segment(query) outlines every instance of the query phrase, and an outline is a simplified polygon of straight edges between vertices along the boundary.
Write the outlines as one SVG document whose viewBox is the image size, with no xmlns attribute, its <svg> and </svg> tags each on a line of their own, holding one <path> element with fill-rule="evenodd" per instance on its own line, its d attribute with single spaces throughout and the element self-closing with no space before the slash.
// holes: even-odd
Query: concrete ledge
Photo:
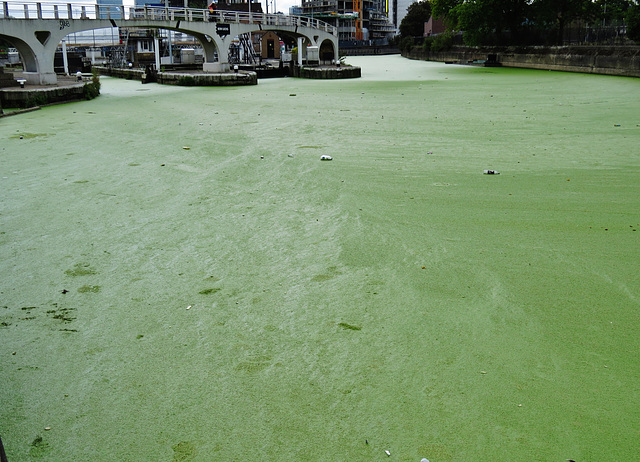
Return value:
<svg viewBox="0 0 640 462">
<path fill-rule="evenodd" d="M 409 52 L 402 55 L 408 58 L 422 60 L 465 64 L 477 60 L 486 60 L 489 54 L 496 55 L 498 63 L 505 67 L 525 68 L 622 76 L 635 77 L 640 77 L 640 47 L 576 47 L 530 47 L 526 48 L 506 47 L 483 47 L 479 48 L 463 47 L 455 47 L 451 50 L 439 52 L 432 52 L 416 47 Z"/>
<path fill-rule="evenodd" d="M 160 72 L 155 75 L 155 82 L 162 84 L 188 86 L 230 86 L 253 85 L 257 85 L 257 73 L 246 71 L 222 73 L 208 73 L 199 71 L 195 71 L 190 73 L 184 72 L 180 73 L 176 72 Z M 147 77 L 145 71 L 136 69 L 124 69 L 93 66 L 101 75 L 105 75 L 132 80 L 138 80 L 146 82 Z"/>
<path fill-rule="evenodd" d="M 143 75 L 145 73 L 143 70 L 133 69 L 112 68 L 108 67 L 98 66 L 93 66 L 93 70 L 95 68 L 100 75 L 105 75 L 120 78 L 131 80 L 138 80 L 142 81 Z"/>
<path fill-rule="evenodd" d="M 241 71 L 237 73 L 220 73 L 216 74 L 202 73 L 173 73 L 161 72 L 157 74 L 157 82 L 161 84 L 188 86 L 229 86 L 252 85 L 257 85 L 257 73 L 248 71 Z"/>
<path fill-rule="evenodd" d="M 314 79 L 338 79 L 361 78 L 361 68 L 354 66 L 344 66 L 342 67 L 294 67 L 293 76 L 296 77 Z"/>
<path fill-rule="evenodd" d="M 29 108 L 31 107 L 86 99 L 84 92 L 84 83 L 80 83 L 71 85 L 58 87 L 32 88 L 13 88 L 0 89 L 0 106 L 4 108 Z"/>
</svg>

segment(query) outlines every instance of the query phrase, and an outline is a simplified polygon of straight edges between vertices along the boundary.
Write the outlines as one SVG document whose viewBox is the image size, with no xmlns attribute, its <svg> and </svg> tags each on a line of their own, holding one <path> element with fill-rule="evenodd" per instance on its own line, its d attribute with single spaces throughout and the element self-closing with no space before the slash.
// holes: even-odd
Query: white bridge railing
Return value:
<svg viewBox="0 0 640 462">
<path fill-rule="evenodd" d="M 281 26 L 308 27 L 320 30 L 337 36 L 337 28 L 325 22 L 311 18 L 279 14 L 269 14 L 216 10 L 212 12 L 206 9 L 149 7 L 126 7 L 122 6 L 72 3 L 32 2 L 5 2 L 1 6 L 0 19 L 57 19 L 61 20 L 80 19 L 123 19 L 137 22 L 141 20 L 203 22 L 235 23 L 258 24 L 269 26 Z"/>
</svg>

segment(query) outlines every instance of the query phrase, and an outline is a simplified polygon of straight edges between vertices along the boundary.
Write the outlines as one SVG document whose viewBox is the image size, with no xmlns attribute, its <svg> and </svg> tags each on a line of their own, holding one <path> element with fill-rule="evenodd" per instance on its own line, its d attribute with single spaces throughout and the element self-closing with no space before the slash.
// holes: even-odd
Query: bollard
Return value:
<svg viewBox="0 0 640 462">
<path fill-rule="evenodd" d="M 2 443 L 1 436 L 0 438 L 0 462 L 8 462 L 8 460 Z"/>
</svg>

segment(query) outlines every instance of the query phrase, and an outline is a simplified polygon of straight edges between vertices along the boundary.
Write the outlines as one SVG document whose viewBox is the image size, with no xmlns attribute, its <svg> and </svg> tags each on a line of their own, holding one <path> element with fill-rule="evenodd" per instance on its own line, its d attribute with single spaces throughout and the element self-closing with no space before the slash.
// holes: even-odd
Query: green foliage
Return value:
<svg viewBox="0 0 640 462">
<path fill-rule="evenodd" d="M 598 19 L 606 21 L 608 23 L 612 21 L 623 21 L 629 9 L 634 3 L 630 0 L 596 0 L 594 4 L 594 13 Z"/>
<path fill-rule="evenodd" d="M 408 7 L 406 15 L 401 22 L 399 29 L 400 35 L 403 37 L 414 37 L 423 36 L 424 32 L 424 23 L 427 22 L 431 14 L 431 3 L 427 0 L 415 2 Z"/>
<path fill-rule="evenodd" d="M 90 100 L 95 98 L 100 95 L 99 85 L 99 83 L 97 87 L 93 82 L 86 82 L 83 88 L 83 94 L 85 98 L 85 99 Z"/>
<path fill-rule="evenodd" d="M 402 38 L 399 46 L 401 53 L 404 53 L 408 52 L 412 49 L 414 45 L 414 41 L 413 37 L 409 36 Z"/>
<path fill-rule="evenodd" d="M 431 0 L 432 8 L 432 14 L 435 18 L 440 19 L 444 19 L 446 23 L 452 27 L 452 28 L 456 28 L 457 19 L 455 16 L 455 7 L 462 4 L 464 0 Z"/>
<path fill-rule="evenodd" d="M 97 89 L 98 93 L 99 93 L 101 87 L 99 75 L 99 74 L 96 68 L 92 69 L 92 82 L 95 88 Z"/>
<path fill-rule="evenodd" d="M 536 25 L 551 27 L 550 32 L 555 33 L 555 40 L 560 45 L 563 41 L 565 26 L 578 19 L 592 19 L 596 11 L 594 3 L 590 0 L 534 0 L 532 7 L 532 16 Z"/>
<path fill-rule="evenodd" d="M 86 100 L 90 100 L 96 98 L 100 93 L 100 88 L 101 86 L 98 72 L 96 69 L 92 69 L 92 78 L 91 82 L 85 83 L 83 89 L 83 94 Z"/>
<path fill-rule="evenodd" d="M 593 21 L 597 20 L 620 21 L 634 5 L 634 0 L 431 0 L 433 17 L 444 19 L 450 30 L 463 30 L 465 43 L 472 46 L 483 45 L 516 45 L 530 43 L 531 36 L 537 36 L 539 41 L 551 41 L 562 44 L 565 28 L 572 22 L 578 20 Z"/>
<path fill-rule="evenodd" d="M 640 4 L 633 6 L 629 8 L 625 17 L 627 25 L 627 37 L 632 40 L 640 44 Z"/>
<path fill-rule="evenodd" d="M 433 41 L 431 45 L 431 51 L 436 52 L 445 51 L 451 49 L 453 45 L 453 32 L 447 31 L 434 37 L 433 36 Z"/>
</svg>

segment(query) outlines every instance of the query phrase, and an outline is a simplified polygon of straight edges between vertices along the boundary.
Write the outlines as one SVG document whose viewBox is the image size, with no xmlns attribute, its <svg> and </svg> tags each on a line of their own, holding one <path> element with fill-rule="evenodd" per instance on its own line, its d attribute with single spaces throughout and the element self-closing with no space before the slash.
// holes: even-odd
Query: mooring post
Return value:
<svg viewBox="0 0 640 462">
<path fill-rule="evenodd" d="M 0 462 L 8 462 L 8 460 L 2 443 L 1 436 L 0 438 Z"/>
</svg>

